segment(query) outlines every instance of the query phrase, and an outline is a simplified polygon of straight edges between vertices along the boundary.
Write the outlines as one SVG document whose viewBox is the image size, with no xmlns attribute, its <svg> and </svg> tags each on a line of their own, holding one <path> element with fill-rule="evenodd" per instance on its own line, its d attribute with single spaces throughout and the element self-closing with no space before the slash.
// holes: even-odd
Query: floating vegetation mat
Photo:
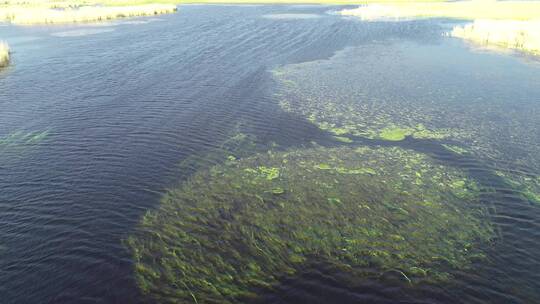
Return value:
<svg viewBox="0 0 540 304">
<path fill-rule="evenodd" d="M 526 181 L 527 176 L 517 176 L 519 171 L 540 176 L 540 104 L 532 97 L 540 94 L 537 70 L 527 67 L 516 61 L 501 65 L 494 64 L 494 58 L 471 53 L 466 49 L 461 49 L 451 45 L 429 46 L 405 42 L 388 41 L 345 49 L 327 59 L 288 65 L 275 69 L 273 74 L 280 88 L 277 97 L 284 110 L 311 121 L 322 129 L 334 134 L 337 140 L 352 142 L 359 137 L 391 141 L 401 141 L 408 137 L 438 141 L 450 151 L 460 155 L 468 154 L 495 170 L 514 173 L 516 181 Z M 445 63 L 460 58 L 455 68 Z M 507 73 L 509 65 L 516 67 L 511 74 Z M 476 74 L 471 71 L 488 71 Z M 500 83 L 507 84 L 501 88 Z"/>
<path fill-rule="evenodd" d="M 435 163 L 427 156 L 399 148 L 348 148 L 318 148 L 276 153 L 269 152 L 238 160 L 230 159 L 223 164 L 195 173 L 189 181 L 166 194 L 159 209 L 147 213 L 142 220 L 139 233 L 126 240 L 134 255 L 137 283 L 145 295 L 162 302 L 231 303 L 253 300 L 258 291 L 270 289 L 285 278 L 301 274 L 302 270 L 321 263 L 332 265 L 354 279 L 377 278 L 393 272 L 407 284 L 414 285 L 423 282 L 441 282 L 450 279 L 452 271 L 469 268 L 473 260 L 484 257 L 480 246 L 492 238 L 493 232 L 486 210 L 478 201 L 478 186 L 460 171 Z"/>
<path fill-rule="evenodd" d="M 510 186 L 514 189 L 525 199 L 532 203 L 540 205 L 540 176 L 525 174 L 523 172 L 509 171 L 496 171 L 496 174 L 504 180 L 506 184 Z"/>
<path fill-rule="evenodd" d="M 458 128 L 446 128 L 436 127 L 432 121 L 436 113 L 415 100 L 406 100 L 400 91 L 386 92 L 383 79 L 367 81 L 363 81 L 362 76 L 377 78 L 378 74 L 366 75 L 366 67 L 371 68 L 374 62 L 379 62 L 380 59 L 369 61 L 364 59 L 346 58 L 347 54 L 343 52 L 336 55 L 332 59 L 290 65 L 274 70 L 273 75 L 280 85 L 281 89 L 278 95 L 282 109 L 288 112 L 304 117 L 319 127 L 336 135 L 338 140 L 351 135 L 364 138 L 394 141 L 400 141 L 409 136 L 420 139 L 441 139 L 468 135 Z M 358 71 L 357 67 L 361 67 L 364 71 Z"/>
</svg>

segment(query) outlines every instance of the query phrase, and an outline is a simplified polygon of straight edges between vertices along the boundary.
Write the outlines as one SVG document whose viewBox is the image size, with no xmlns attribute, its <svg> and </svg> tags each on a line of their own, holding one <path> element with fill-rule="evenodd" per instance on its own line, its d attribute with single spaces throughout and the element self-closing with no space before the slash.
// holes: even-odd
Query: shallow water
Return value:
<svg viewBox="0 0 540 304">
<path fill-rule="evenodd" d="M 312 141 L 333 145 L 330 135 L 297 113 L 283 110 L 278 103 L 285 93 L 292 98 L 311 97 L 378 102 L 390 107 L 385 116 L 430 117 L 429 124 L 446 128 L 460 128 L 475 133 L 473 137 L 455 138 L 450 141 L 470 148 L 476 153 L 462 156 L 447 152 L 437 141 L 408 139 L 395 143 L 365 140 L 366 144 L 398 145 L 427 153 L 441 161 L 468 171 L 491 190 L 485 193 L 483 201 L 492 208 L 499 237 L 488 249 L 488 259 L 457 275 L 452 283 L 411 288 L 399 284 L 369 280 L 347 288 L 339 283 L 340 274 L 322 269 L 311 269 L 296 279 L 285 281 L 273 291 L 262 295 L 262 303 L 396 303 L 536 303 L 540 294 L 540 275 L 537 258 L 540 254 L 540 205 L 526 200 L 493 172 L 498 169 L 537 178 L 540 174 L 540 64 L 518 55 L 478 52 L 457 40 L 441 37 L 448 24 L 443 20 L 367 23 L 331 14 L 338 8 L 299 6 L 184 6 L 174 15 L 160 16 L 161 22 L 108 24 L 107 31 L 97 30 L 98 26 L 0 27 L 0 37 L 8 41 L 14 52 L 12 66 L 0 72 L 0 294 L 3 303 L 134 303 L 143 301 L 134 279 L 131 254 L 123 244 L 147 210 L 159 207 L 161 194 L 193 172 L 179 163 L 192 156 L 204 156 L 238 131 L 255 136 L 263 147 L 274 143 L 282 149 L 308 146 Z M 277 68 L 293 69 L 302 86 L 293 92 L 284 92 L 271 72 Z"/>
</svg>

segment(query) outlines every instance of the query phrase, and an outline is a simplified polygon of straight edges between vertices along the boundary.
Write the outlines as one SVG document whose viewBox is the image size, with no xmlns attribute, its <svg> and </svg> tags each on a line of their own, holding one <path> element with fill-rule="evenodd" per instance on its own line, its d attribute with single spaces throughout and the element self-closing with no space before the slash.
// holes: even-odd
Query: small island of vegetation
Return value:
<svg viewBox="0 0 540 304">
<path fill-rule="evenodd" d="M 0 68 L 7 66 L 9 63 L 10 58 L 9 47 L 7 43 L 3 42 L 0 41 Z"/>
</svg>

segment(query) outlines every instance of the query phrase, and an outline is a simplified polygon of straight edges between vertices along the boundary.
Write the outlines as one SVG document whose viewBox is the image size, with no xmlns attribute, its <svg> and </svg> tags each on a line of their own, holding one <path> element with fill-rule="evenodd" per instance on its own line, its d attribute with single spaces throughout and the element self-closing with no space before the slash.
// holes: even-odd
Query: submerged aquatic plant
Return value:
<svg viewBox="0 0 540 304">
<path fill-rule="evenodd" d="M 399 271 L 412 284 L 423 281 L 440 281 L 449 279 L 449 270 L 468 268 L 472 260 L 481 254 L 479 244 L 492 238 L 492 230 L 484 209 L 475 203 L 479 188 L 461 172 L 435 163 L 426 156 L 398 148 L 364 148 L 320 148 L 276 153 L 270 152 L 238 160 L 228 160 L 226 164 L 199 171 L 187 182 L 166 194 L 159 209 L 147 213 L 142 220 L 139 233 L 126 240 L 133 253 L 138 285 L 146 295 L 162 302 L 231 303 L 255 298 L 257 290 L 271 288 L 283 278 L 300 274 L 302 269 L 322 263 L 328 263 L 349 274 L 351 279 Z"/>
<path fill-rule="evenodd" d="M 380 131 L 379 136 L 382 139 L 392 141 L 400 141 L 404 139 L 412 134 L 412 130 L 407 128 L 391 127 L 383 129 Z"/>
<path fill-rule="evenodd" d="M 456 145 L 444 144 L 442 146 L 449 151 L 450 151 L 457 154 L 462 155 L 468 153 L 468 150 L 462 147 Z"/>
<path fill-rule="evenodd" d="M 520 170 L 538 175 L 540 171 L 540 136 L 540 126 L 537 122 L 540 108 L 537 103 L 530 103 L 525 95 L 518 104 L 511 96 L 523 92 L 536 92 L 534 85 L 528 85 L 526 81 L 520 81 L 519 89 L 498 94 L 491 94 L 488 100 L 479 99 L 474 102 L 463 102 L 470 99 L 471 90 L 460 90 L 470 82 L 474 87 L 483 85 L 479 79 L 469 75 L 461 69 L 454 85 L 429 76 L 438 73 L 439 66 L 435 58 L 422 58 L 420 49 L 403 44 L 381 46 L 371 44 L 341 51 L 327 59 L 288 65 L 276 69 L 273 74 L 280 87 L 277 97 L 283 110 L 305 118 L 322 129 L 337 136 L 355 141 L 359 137 L 382 140 L 399 141 L 409 137 L 424 140 L 439 141 L 446 149 L 459 155 L 476 158 L 504 171 Z M 501 75 L 488 81 L 491 85 L 510 80 L 503 72 L 505 68 L 499 67 Z M 392 73 L 392 81 L 388 81 L 388 73 Z"/>
<path fill-rule="evenodd" d="M 540 176 L 534 176 L 526 175 L 518 171 L 503 171 L 499 170 L 495 173 L 504 180 L 508 186 L 509 186 L 522 196 L 525 199 L 533 203 L 540 205 Z"/>
<path fill-rule="evenodd" d="M 429 123 L 432 119 L 431 115 L 426 115 L 420 107 L 409 104 L 403 106 L 396 102 L 389 102 L 366 96 L 358 91 L 352 90 L 350 86 L 342 87 L 331 77 L 338 77 L 328 72 L 326 68 L 331 69 L 336 66 L 329 61 L 313 62 L 291 65 L 274 70 L 273 74 L 280 84 L 281 89 L 279 106 L 285 111 L 302 116 L 323 130 L 332 133 L 338 141 L 349 143 L 354 141 L 350 136 L 391 141 L 400 141 L 409 136 L 418 139 L 442 139 L 463 135 L 460 130 L 444 128 L 427 127 L 425 123 Z M 339 74 L 338 79 L 351 79 L 347 83 L 354 83 L 356 75 L 353 70 Z M 333 87 L 332 90 L 323 90 L 329 86 Z M 319 71 L 325 69 L 325 74 Z"/>
<path fill-rule="evenodd" d="M 217 164 L 233 162 L 240 158 L 246 157 L 255 153 L 263 151 L 269 147 L 262 145 L 257 145 L 255 136 L 251 135 L 236 130 L 224 140 L 216 147 L 203 153 L 191 155 L 182 161 L 179 166 L 179 171 L 183 172 L 185 176 L 189 176 L 195 172 L 200 170 L 207 169 Z"/>
<path fill-rule="evenodd" d="M 0 138 L 0 147 L 15 146 L 22 146 L 27 145 L 34 144 L 45 139 L 49 135 L 49 131 L 48 130 L 44 131 L 33 131 L 29 132 L 17 131 L 12 133 L 8 135 L 3 138 Z"/>
</svg>

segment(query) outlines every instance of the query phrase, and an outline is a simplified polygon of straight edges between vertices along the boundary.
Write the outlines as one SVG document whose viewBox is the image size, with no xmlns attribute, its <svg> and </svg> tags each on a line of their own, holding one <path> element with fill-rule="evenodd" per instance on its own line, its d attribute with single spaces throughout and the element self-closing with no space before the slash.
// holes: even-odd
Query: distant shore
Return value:
<svg viewBox="0 0 540 304">
<path fill-rule="evenodd" d="M 438 2 L 437 3 L 417 2 L 410 2 L 379 4 L 373 4 L 343 11 L 340 14 L 360 17 L 363 20 L 399 19 L 416 18 L 430 18 L 435 17 L 472 20 L 481 19 L 512 20 L 528 20 L 540 18 L 540 2 L 536 1 L 511 1 L 472 0 L 472 1 Z"/>
<path fill-rule="evenodd" d="M 342 15 L 359 17 L 363 21 L 393 20 L 406 20 L 414 18 L 448 18 L 473 21 L 465 26 L 457 26 L 450 32 L 450 36 L 460 38 L 481 45 L 502 47 L 517 50 L 535 55 L 540 55 L 540 1 L 495 1 L 477 0 L 475 1 L 465 1 L 434 3 L 407 3 L 377 4 L 362 6 L 354 9 L 342 10 Z"/>
<path fill-rule="evenodd" d="M 26 25 L 52 24 L 67 23 L 92 22 L 128 17 L 145 16 L 176 12 L 176 6 L 180 4 L 353 4 L 357 5 L 369 3 L 383 3 L 390 2 L 394 3 L 411 2 L 411 0 L 5 0 L 0 3 L 0 22 L 8 22 L 13 24 Z M 413 2 L 437 2 L 443 0 L 416 0 Z"/>
<path fill-rule="evenodd" d="M 514 49 L 536 55 L 540 55 L 540 20 L 528 21 L 502 20 L 475 20 L 474 22 L 463 26 L 455 26 L 450 35 L 453 37 L 461 38 L 472 42 L 476 44 L 485 45 L 496 46 L 505 48 Z"/>
<path fill-rule="evenodd" d="M 357 8 L 342 10 L 341 15 L 360 17 L 364 21 L 387 20 L 399 20 L 415 18 L 449 18 L 473 21 L 463 26 L 456 26 L 449 34 L 454 37 L 460 38 L 479 44 L 496 46 L 515 49 L 537 55 L 540 55 L 540 1 L 504 1 L 482 0 L 447 2 L 436 0 L 277 0 L 5 0 L 0 6 L 0 21 L 20 25 L 34 25 L 96 22 L 122 18 L 172 13 L 176 11 L 178 4 L 338 4 L 361 5 Z M 9 60 L 9 49 L 5 43 L 0 49 L 0 66 L 6 65 Z"/>
<path fill-rule="evenodd" d="M 177 8 L 175 4 L 147 4 L 128 6 L 105 6 L 81 4 L 77 4 L 77 2 L 63 2 L 59 3 L 51 2 L 46 3 L 8 5 L 0 6 L 0 21 L 8 22 L 14 24 L 24 25 L 70 23 L 103 21 L 108 20 L 127 17 L 145 16 L 169 13 L 175 12 Z"/>
</svg>

